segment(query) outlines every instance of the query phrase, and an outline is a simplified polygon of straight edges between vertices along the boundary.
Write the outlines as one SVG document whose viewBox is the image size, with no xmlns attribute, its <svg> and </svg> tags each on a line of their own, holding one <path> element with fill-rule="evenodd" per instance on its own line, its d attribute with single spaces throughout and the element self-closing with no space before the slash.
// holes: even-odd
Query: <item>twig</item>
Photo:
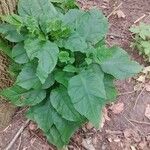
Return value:
<svg viewBox="0 0 150 150">
<path fill-rule="evenodd" d="M 134 24 L 138 23 L 140 21 L 147 16 L 145 14 L 143 15 L 135 21 L 134 20 Z"/>
<path fill-rule="evenodd" d="M 127 117 L 123 115 L 124 119 L 125 118 L 134 128 L 135 126 Z"/>
<path fill-rule="evenodd" d="M 10 150 L 14 143 L 16 141 L 20 134 L 21 134 L 28 124 L 30 120 L 27 120 L 24 125 L 22 125 L 20 129 L 18 131 L 14 137 L 5 149 L 6 150 Z"/>
<path fill-rule="evenodd" d="M 129 119 L 130 121 L 136 123 L 141 124 L 150 125 L 150 123 L 148 122 L 144 122 L 135 120 Z"/>
<path fill-rule="evenodd" d="M 135 90 L 130 92 L 119 93 L 118 96 L 131 94 L 137 92 Z"/>
<path fill-rule="evenodd" d="M 21 134 L 18 147 L 17 150 L 20 150 L 22 138 L 22 134 Z"/>
<path fill-rule="evenodd" d="M 144 91 L 145 89 L 145 87 L 144 87 L 139 94 L 136 99 L 135 102 L 133 109 L 135 109 L 135 108 L 140 97 Z"/>
<path fill-rule="evenodd" d="M 114 9 L 107 17 L 108 19 L 119 7 L 123 4 L 121 3 L 115 8 Z"/>
</svg>

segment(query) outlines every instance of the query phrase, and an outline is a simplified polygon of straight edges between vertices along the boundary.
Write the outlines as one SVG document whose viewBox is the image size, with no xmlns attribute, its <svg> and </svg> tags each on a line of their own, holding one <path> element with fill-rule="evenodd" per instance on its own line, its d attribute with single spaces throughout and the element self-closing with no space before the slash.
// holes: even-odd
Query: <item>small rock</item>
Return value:
<svg viewBox="0 0 150 150">
<path fill-rule="evenodd" d="M 95 149 L 92 143 L 90 138 L 88 139 L 83 139 L 82 144 L 82 146 L 88 150 L 95 150 Z"/>
</svg>

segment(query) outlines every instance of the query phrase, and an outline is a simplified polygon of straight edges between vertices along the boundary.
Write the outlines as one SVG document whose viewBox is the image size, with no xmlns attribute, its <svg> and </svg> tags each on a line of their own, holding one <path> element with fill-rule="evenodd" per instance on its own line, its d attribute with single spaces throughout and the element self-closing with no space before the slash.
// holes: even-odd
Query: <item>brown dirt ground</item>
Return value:
<svg viewBox="0 0 150 150">
<path fill-rule="evenodd" d="M 145 90 L 134 92 L 134 88 L 137 83 L 136 79 L 130 79 L 123 81 L 117 81 L 116 84 L 118 88 L 118 93 L 120 93 L 117 99 L 116 103 L 123 103 L 124 107 L 123 111 L 117 114 L 112 113 L 111 105 L 108 105 L 106 110 L 108 115 L 107 118 L 105 116 L 105 122 L 103 127 L 101 130 L 97 130 L 87 125 L 80 129 L 74 136 L 71 140 L 68 149 L 71 150 L 121 150 L 150 150 L 150 120 L 147 119 L 144 114 L 147 105 L 150 104 L 150 92 L 145 91 Z M 123 4 L 118 8 L 125 14 L 125 18 L 119 18 L 115 15 L 110 16 L 109 20 L 110 24 L 110 31 L 108 35 L 108 42 L 110 45 L 114 44 L 122 47 L 135 59 L 139 62 L 145 65 L 149 65 L 142 62 L 144 60 L 140 57 L 136 51 L 130 48 L 130 44 L 132 40 L 129 28 L 133 25 L 136 20 L 145 14 L 147 16 L 141 20 L 147 23 L 150 23 L 150 0 L 98 0 L 92 1 L 80 0 L 81 6 L 85 9 L 95 6 L 103 10 L 103 11 L 107 17 L 121 2 Z M 49 145 L 39 130 L 35 129 L 33 123 L 29 123 L 31 124 L 23 131 L 21 135 L 14 144 L 14 146 L 9 150 L 54 150 L 53 146 Z M 25 109 L 17 111 L 9 126 L 4 130 L 0 132 L 0 150 L 4 150 L 9 143 L 25 121 L 24 113 Z M 137 97 L 139 97 L 137 103 L 136 102 Z"/>
</svg>

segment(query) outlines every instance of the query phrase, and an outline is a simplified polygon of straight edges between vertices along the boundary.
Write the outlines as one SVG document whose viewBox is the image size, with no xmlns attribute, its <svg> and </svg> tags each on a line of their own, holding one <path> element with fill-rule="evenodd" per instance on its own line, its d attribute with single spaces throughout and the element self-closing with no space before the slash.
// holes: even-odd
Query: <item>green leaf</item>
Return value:
<svg viewBox="0 0 150 150">
<path fill-rule="evenodd" d="M 56 17 L 57 13 L 56 9 L 55 8 L 49 0 L 19 0 L 18 5 L 18 12 L 20 16 L 32 16 L 38 19 L 39 17 L 40 19 L 43 15 L 44 17 L 46 16 L 45 20 L 46 19 L 51 19 L 55 17 Z"/>
<path fill-rule="evenodd" d="M 32 88 L 35 89 L 39 89 L 41 87 L 41 83 L 39 79 L 36 75 L 36 71 L 35 71 L 36 69 L 33 63 L 29 63 L 27 64 L 23 67 L 21 72 L 19 74 L 17 78 L 16 83 L 17 85 L 22 87 L 23 88 L 28 90 Z"/>
<path fill-rule="evenodd" d="M 9 40 L 11 42 L 20 42 L 24 40 L 24 36 L 22 34 L 18 33 L 16 28 L 13 26 L 8 24 L 2 23 L 4 24 L 0 24 L 0 33 L 4 35 L 5 39 Z"/>
<path fill-rule="evenodd" d="M 63 87 L 59 87 L 59 88 L 52 90 L 51 95 L 50 93 L 50 97 L 51 103 L 52 105 L 61 116 L 65 119 L 70 121 L 74 121 L 78 122 L 82 120 L 84 118 L 81 118 L 80 114 L 76 111 L 67 92 L 67 89 Z"/>
<path fill-rule="evenodd" d="M 42 103 L 33 107 L 31 107 L 29 111 L 27 113 L 27 117 L 32 120 L 37 122 L 39 127 L 43 130 L 50 141 L 51 142 L 59 147 L 60 145 L 61 147 L 69 142 L 69 139 L 71 136 L 80 125 L 80 124 L 74 122 L 70 122 L 62 118 L 56 111 L 52 106 L 50 103 L 50 100 L 48 100 L 44 103 Z"/>
<path fill-rule="evenodd" d="M 27 55 L 26 50 L 24 48 L 24 44 L 23 43 L 19 43 L 15 45 L 12 50 L 12 56 L 15 62 L 21 64 L 27 63 L 29 60 L 28 56 Z"/>
<path fill-rule="evenodd" d="M 38 62 L 37 71 L 36 73 L 42 84 L 44 83 L 50 73 L 52 72 L 56 65 L 58 57 L 59 50 L 56 44 L 53 43 L 49 41 L 41 41 L 38 39 L 27 39 L 25 42 L 25 48 L 28 56 L 31 60 L 35 57 L 38 58 Z"/>
<path fill-rule="evenodd" d="M 101 40 L 105 37 L 108 30 L 108 22 L 105 16 L 100 11 L 96 9 L 92 9 L 92 10 L 86 12 L 78 18 L 77 19 L 76 26 L 76 30 L 79 34 L 80 36 L 85 38 L 86 41 L 91 43 L 94 44 L 95 44 Z M 94 22 L 94 26 L 93 28 L 93 24 Z"/>
<path fill-rule="evenodd" d="M 84 71 L 80 73 L 81 74 L 75 76 L 70 79 L 68 89 L 69 96 L 71 97 L 71 100 L 76 110 L 82 115 L 83 115 L 89 120 L 97 127 L 99 126 L 100 116 L 100 110 L 102 107 L 104 103 L 104 99 L 106 98 L 106 95 L 103 80 L 104 76 L 103 72 L 99 69 L 96 73 L 91 70 Z"/>
<path fill-rule="evenodd" d="M 61 71 L 57 70 L 59 71 L 55 71 L 54 76 L 55 76 L 55 80 L 59 83 L 60 83 L 66 87 L 68 87 L 68 83 L 69 79 L 74 75 L 71 73 Z"/>
<path fill-rule="evenodd" d="M 66 62 L 70 60 L 69 53 L 66 51 L 61 51 L 59 54 L 59 58 L 60 62 Z"/>
<path fill-rule="evenodd" d="M 63 24 L 66 24 L 71 27 L 74 31 L 71 36 L 67 39 L 63 41 L 63 45 L 66 49 L 70 49 L 73 52 L 77 51 L 84 52 L 82 53 L 88 52 L 90 45 L 93 45 L 105 38 L 106 33 L 108 29 L 108 25 L 107 20 L 104 16 L 100 11 L 94 9 L 87 12 L 83 12 L 75 9 L 70 11 L 64 16 L 64 17 L 62 20 L 67 22 Z M 93 27 L 93 22 L 95 25 L 94 29 Z"/>
<path fill-rule="evenodd" d="M 46 133 L 47 140 L 51 143 L 55 145 L 57 145 L 58 148 L 61 148 L 66 144 L 62 141 L 61 136 L 59 132 L 55 126 L 53 125 L 48 133 Z"/>
<path fill-rule="evenodd" d="M 11 15 L 2 16 L 2 20 L 10 24 L 15 26 L 17 29 L 18 30 L 20 30 L 22 26 L 22 21 L 23 23 L 22 17 L 19 16 L 15 14 L 11 14 Z"/>
<path fill-rule="evenodd" d="M 114 47 L 110 48 L 109 48 L 106 50 L 107 52 L 106 56 L 102 58 L 100 57 L 98 57 L 101 62 L 99 62 L 101 66 L 103 71 L 106 73 L 113 75 L 115 78 L 120 79 L 124 79 L 132 76 L 140 72 L 142 68 L 137 62 L 133 61 L 131 61 L 127 53 L 128 52 L 126 52 L 120 48 Z M 103 49 L 100 50 L 103 51 Z"/>
<path fill-rule="evenodd" d="M 2 39 L 1 38 L 0 36 L 0 51 L 4 52 L 9 58 L 12 58 L 12 54 L 11 47 L 7 42 Z"/>
<path fill-rule="evenodd" d="M 114 84 L 114 77 L 110 75 L 106 74 L 104 76 L 104 82 L 106 93 L 107 101 L 105 102 L 110 102 L 114 101 L 117 97 L 117 91 Z"/>
<path fill-rule="evenodd" d="M 72 52 L 79 51 L 84 52 L 82 53 L 87 52 L 87 47 L 88 49 L 87 43 L 86 43 L 84 38 L 79 35 L 78 33 L 75 33 L 71 35 L 68 39 L 64 41 L 64 47 L 67 49 L 71 50 Z"/>
<path fill-rule="evenodd" d="M 134 33 L 134 34 L 138 34 L 143 40 L 146 40 L 146 38 L 150 38 L 150 25 L 148 25 L 144 23 L 140 23 L 140 25 L 138 26 L 134 26 L 130 28 L 130 31 Z"/>
<path fill-rule="evenodd" d="M 32 90 L 28 91 L 18 86 L 12 86 L 12 87 L 2 90 L 0 94 L 1 95 L 7 98 L 8 99 L 14 104 L 18 106 L 32 106 L 37 104 L 41 102 L 46 96 L 46 92 L 43 90 Z"/>
<path fill-rule="evenodd" d="M 42 86 L 42 89 L 47 89 L 51 87 L 55 82 L 54 75 L 52 72 L 50 75 L 49 73 L 49 75 L 45 82 Z"/>
<path fill-rule="evenodd" d="M 80 70 L 72 65 L 68 65 L 64 67 L 63 71 L 74 73 L 79 71 Z"/>
<path fill-rule="evenodd" d="M 54 78 L 53 74 L 49 74 L 49 75 L 44 84 L 42 85 L 39 79 L 36 75 L 36 65 L 33 63 L 29 63 L 25 65 L 22 69 L 18 76 L 16 81 L 16 85 L 20 86 L 25 89 L 29 90 L 30 89 L 38 89 L 42 88 L 43 89 L 47 89 L 53 85 L 55 81 Z"/>
</svg>

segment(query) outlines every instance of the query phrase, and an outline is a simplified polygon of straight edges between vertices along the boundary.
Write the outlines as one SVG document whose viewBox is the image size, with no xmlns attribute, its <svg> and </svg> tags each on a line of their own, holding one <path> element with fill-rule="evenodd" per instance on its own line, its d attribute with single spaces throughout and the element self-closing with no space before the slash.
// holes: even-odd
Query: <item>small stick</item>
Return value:
<svg viewBox="0 0 150 150">
<path fill-rule="evenodd" d="M 135 109 L 135 108 L 140 97 L 144 91 L 145 89 L 145 87 L 144 87 L 139 94 L 136 99 L 135 102 L 133 109 Z"/>
<path fill-rule="evenodd" d="M 21 126 L 21 127 L 16 134 L 12 140 L 5 149 L 6 150 L 10 150 L 14 143 L 16 141 L 20 134 L 21 134 L 28 124 L 30 120 L 27 120 L 24 125 Z"/>
<path fill-rule="evenodd" d="M 138 23 L 140 21 L 147 16 L 145 14 L 143 15 L 135 21 L 134 20 L 134 24 Z"/>
<path fill-rule="evenodd" d="M 150 125 L 150 123 L 148 122 L 144 122 L 135 120 L 129 119 L 130 121 L 136 123 L 141 124 Z"/>
<path fill-rule="evenodd" d="M 137 91 L 133 91 L 129 92 L 119 93 L 118 96 L 131 94 L 136 92 Z"/>
<path fill-rule="evenodd" d="M 22 138 L 22 134 L 21 134 L 18 147 L 17 150 L 20 150 Z"/>
<path fill-rule="evenodd" d="M 107 17 L 108 19 L 119 7 L 123 4 L 121 3 L 115 8 L 114 9 Z"/>
</svg>

